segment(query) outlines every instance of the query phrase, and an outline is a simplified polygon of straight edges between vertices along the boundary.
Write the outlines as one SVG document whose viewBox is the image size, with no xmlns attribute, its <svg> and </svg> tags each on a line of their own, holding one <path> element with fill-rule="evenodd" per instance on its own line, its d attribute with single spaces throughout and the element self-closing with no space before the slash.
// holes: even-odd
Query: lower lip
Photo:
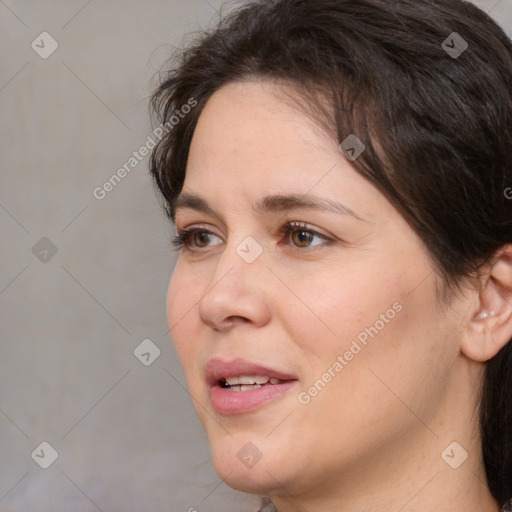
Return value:
<svg viewBox="0 0 512 512">
<path fill-rule="evenodd" d="M 293 380 L 281 384 L 269 385 L 265 385 L 252 390 L 242 391 L 233 391 L 228 388 L 224 388 L 217 384 L 212 387 L 210 391 L 210 399 L 214 408 L 219 414 L 226 415 L 231 415 L 240 414 L 255 410 L 268 401 L 281 397 L 289 392 L 299 381 Z"/>
</svg>

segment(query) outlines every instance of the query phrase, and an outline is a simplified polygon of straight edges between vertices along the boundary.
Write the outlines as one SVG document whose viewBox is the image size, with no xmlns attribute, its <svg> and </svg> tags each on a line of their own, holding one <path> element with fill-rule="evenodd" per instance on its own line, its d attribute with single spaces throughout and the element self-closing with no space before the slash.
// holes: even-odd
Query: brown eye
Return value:
<svg viewBox="0 0 512 512">
<path fill-rule="evenodd" d="M 331 239 L 327 236 L 318 232 L 317 230 L 302 222 L 288 222 L 281 227 L 281 233 L 287 245 L 300 249 L 308 249 L 317 246 L 322 246 L 329 245 Z"/>
<path fill-rule="evenodd" d="M 307 247 L 311 245 L 315 237 L 315 236 L 311 231 L 303 230 L 297 230 L 291 233 L 291 240 L 295 246 L 300 247 Z"/>
<path fill-rule="evenodd" d="M 210 242 L 213 235 L 209 233 L 202 231 L 200 231 L 193 234 L 193 242 L 194 246 L 202 248 L 207 247 Z"/>
<path fill-rule="evenodd" d="M 200 228 L 192 228 L 183 230 L 174 237 L 172 241 L 177 250 L 182 251 L 180 250 L 198 251 L 216 246 L 223 243 L 222 239 L 218 236 L 211 232 Z"/>
</svg>

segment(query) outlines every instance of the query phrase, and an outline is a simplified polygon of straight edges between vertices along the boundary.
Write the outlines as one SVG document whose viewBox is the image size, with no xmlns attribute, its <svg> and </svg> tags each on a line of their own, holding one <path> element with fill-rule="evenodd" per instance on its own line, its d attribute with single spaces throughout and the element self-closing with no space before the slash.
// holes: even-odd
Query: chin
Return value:
<svg viewBox="0 0 512 512">
<path fill-rule="evenodd" d="M 279 452 L 279 448 L 263 436 L 245 434 L 236 434 L 232 436 L 223 432 L 224 435 L 209 439 L 213 463 L 215 470 L 221 479 L 229 486 L 240 491 L 253 494 L 266 495 L 274 489 L 281 487 L 278 483 L 284 480 L 283 469 L 288 469 L 284 464 L 284 454 Z"/>
<path fill-rule="evenodd" d="M 215 470 L 219 477 L 230 487 L 239 491 L 251 494 L 260 495 L 269 495 L 275 490 L 279 488 L 278 482 L 281 482 L 281 475 L 275 469 L 275 465 L 266 463 L 261 461 L 251 468 L 241 467 L 235 455 L 234 461 L 231 457 L 224 457 L 222 461 L 217 458 L 213 459 Z"/>
</svg>

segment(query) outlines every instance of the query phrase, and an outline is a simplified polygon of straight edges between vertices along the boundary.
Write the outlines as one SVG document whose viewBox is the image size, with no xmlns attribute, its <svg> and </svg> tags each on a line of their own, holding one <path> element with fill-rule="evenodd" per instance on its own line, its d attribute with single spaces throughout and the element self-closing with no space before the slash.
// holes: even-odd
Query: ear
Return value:
<svg viewBox="0 0 512 512">
<path fill-rule="evenodd" d="M 471 312 L 469 322 L 463 336 L 461 350 L 470 359 L 481 362 L 487 361 L 496 355 L 509 341 L 512 337 L 512 245 L 508 245 L 500 249 L 488 263 L 482 268 L 479 278 L 479 292 L 475 306 Z"/>
</svg>

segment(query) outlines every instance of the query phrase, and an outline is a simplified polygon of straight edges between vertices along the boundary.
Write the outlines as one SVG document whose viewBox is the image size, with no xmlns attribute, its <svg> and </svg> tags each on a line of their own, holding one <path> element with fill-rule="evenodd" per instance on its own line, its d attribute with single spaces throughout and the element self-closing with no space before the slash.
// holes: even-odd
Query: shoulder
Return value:
<svg viewBox="0 0 512 512">
<path fill-rule="evenodd" d="M 257 512 L 277 512 L 277 510 L 272 503 L 268 498 L 263 498 L 261 505 Z M 512 499 L 511 499 L 504 504 L 500 511 L 501 512 L 512 512 Z"/>
<path fill-rule="evenodd" d="M 277 512 L 277 510 L 272 503 L 268 498 L 263 498 L 259 508 L 257 512 Z"/>
<path fill-rule="evenodd" d="M 512 512 L 512 498 L 511 500 L 507 501 L 502 508 L 500 512 Z"/>
</svg>

